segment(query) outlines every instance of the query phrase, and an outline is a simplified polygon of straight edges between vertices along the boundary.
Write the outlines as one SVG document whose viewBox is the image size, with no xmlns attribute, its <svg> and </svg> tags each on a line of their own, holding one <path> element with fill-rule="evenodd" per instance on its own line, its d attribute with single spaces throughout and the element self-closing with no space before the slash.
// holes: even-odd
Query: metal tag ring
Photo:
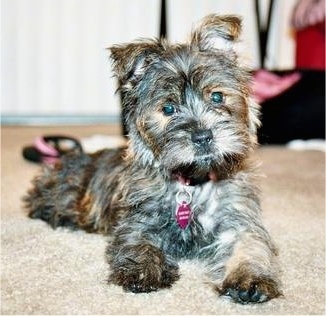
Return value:
<svg viewBox="0 0 326 316">
<path fill-rule="evenodd" d="M 176 200 L 178 204 L 184 204 L 182 203 L 190 204 L 192 200 L 192 195 L 189 191 L 185 190 L 181 191 L 178 191 L 176 195 Z"/>
</svg>

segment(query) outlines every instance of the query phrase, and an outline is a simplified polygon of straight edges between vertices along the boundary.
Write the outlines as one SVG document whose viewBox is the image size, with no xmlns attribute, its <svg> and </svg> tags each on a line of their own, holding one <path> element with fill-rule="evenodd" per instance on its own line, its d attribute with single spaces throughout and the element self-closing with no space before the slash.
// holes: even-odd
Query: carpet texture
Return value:
<svg viewBox="0 0 326 316">
<path fill-rule="evenodd" d="M 261 179 L 262 197 L 265 224 L 279 247 L 284 297 L 263 304 L 242 306 L 218 296 L 212 289 L 199 262 L 181 262 L 181 279 L 170 289 L 148 294 L 134 294 L 126 293 L 120 288 L 106 283 L 108 269 L 104 256 L 106 238 L 102 236 L 59 229 L 55 231 L 43 222 L 27 218 L 22 207 L 21 198 L 29 186 L 32 178 L 39 171 L 39 166 L 23 160 L 21 153 L 22 147 L 31 143 L 36 136 L 50 134 L 66 134 L 80 138 L 97 134 L 119 134 L 118 126 L 86 126 L 84 127 L 52 127 L 48 128 L 32 127 L 2 127 L 1 198 L 1 314 L 67 314 L 72 315 L 93 314 L 121 314 L 125 315 L 146 314 L 206 315 L 211 314 L 235 314 L 292 315 L 297 314 L 308 315 L 325 313 L 325 162 L 324 153 L 315 151 L 298 152 L 279 147 L 261 147 L 255 155 L 262 161 L 261 170 L 264 175 Z"/>
</svg>

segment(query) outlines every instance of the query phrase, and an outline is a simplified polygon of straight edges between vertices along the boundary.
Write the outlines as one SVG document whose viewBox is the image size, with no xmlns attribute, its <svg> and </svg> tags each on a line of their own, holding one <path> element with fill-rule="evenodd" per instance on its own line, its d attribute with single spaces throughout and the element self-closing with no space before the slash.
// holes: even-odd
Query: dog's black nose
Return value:
<svg viewBox="0 0 326 316">
<path fill-rule="evenodd" d="M 193 142 L 194 143 L 201 146 L 205 146 L 212 142 L 213 136 L 213 134 L 211 130 L 209 129 L 203 129 L 201 130 L 193 131 L 191 135 L 191 139 Z"/>
</svg>

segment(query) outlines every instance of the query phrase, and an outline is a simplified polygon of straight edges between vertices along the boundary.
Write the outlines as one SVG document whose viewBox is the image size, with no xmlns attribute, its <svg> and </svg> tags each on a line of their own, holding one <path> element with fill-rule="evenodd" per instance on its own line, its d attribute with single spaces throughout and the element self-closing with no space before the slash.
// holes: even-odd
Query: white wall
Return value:
<svg viewBox="0 0 326 316">
<path fill-rule="evenodd" d="M 295 67 L 295 46 L 294 35 L 293 30 L 290 25 L 291 18 L 291 14 L 295 5 L 297 2 L 297 0 L 276 0 L 273 14 L 271 22 L 271 29 L 267 47 L 267 50 L 265 63 L 265 67 L 269 69 L 291 69 Z"/>
<path fill-rule="evenodd" d="M 2 117 L 51 116 L 59 117 L 66 116 L 107 118 L 111 117 L 118 118 L 120 113 L 119 100 L 114 94 L 116 87 L 115 81 L 112 77 L 111 66 L 106 48 L 116 43 L 127 42 L 139 37 L 156 37 L 159 33 L 160 9 L 160 0 L 1 0 L 2 45 L 1 49 Z M 253 0 L 167 0 L 168 35 L 172 41 L 184 40 L 189 32 L 192 25 L 205 15 L 213 12 L 238 14 L 243 16 L 244 33 L 243 38 L 253 68 L 259 67 L 259 56 L 256 25 Z M 268 67 L 273 68 L 291 68 L 293 64 L 293 44 L 286 20 L 295 0 L 276 0 L 277 4 L 273 21 L 272 37 L 270 41 Z M 269 0 L 261 0 L 263 12 Z"/>
<path fill-rule="evenodd" d="M 34 0 L 2 0 L 2 115 L 87 115 L 118 116 L 120 111 L 118 96 L 113 96 L 116 88 L 115 81 L 112 77 L 111 66 L 106 48 L 113 44 L 130 41 L 137 37 L 157 37 L 159 32 L 160 0 L 154 0 Z"/>
<path fill-rule="evenodd" d="M 252 57 L 248 61 L 252 67 L 257 68 L 259 65 L 259 59 L 258 36 L 256 25 L 254 6 L 254 0 L 233 0 L 223 1 L 201 0 L 168 0 L 168 21 L 170 21 L 168 29 L 168 34 L 173 41 L 179 41 L 184 40 L 191 29 L 193 22 L 210 13 L 229 14 L 233 14 L 240 15 L 243 19 L 243 32 L 242 41 L 246 49 L 247 54 Z"/>
<path fill-rule="evenodd" d="M 255 16 L 255 4 L 254 0 L 167 0 L 168 14 L 168 33 L 171 39 L 175 41 L 179 41 L 185 39 L 194 21 L 198 21 L 202 17 L 210 13 L 229 14 L 233 14 L 240 15 L 243 20 L 243 30 L 242 41 L 246 54 L 246 60 L 249 65 L 254 68 L 261 67 L 259 60 L 259 50 L 257 24 Z M 267 56 L 264 67 L 270 69 L 290 69 L 294 67 L 294 41 L 289 22 L 292 9 L 297 0 L 275 0 L 271 24 L 271 29 L 267 52 Z M 267 11 L 270 0 L 259 0 L 260 11 L 262 20 L 260 21 L 262 25 L 266 25 L 267 15 Z"/>
</svg>

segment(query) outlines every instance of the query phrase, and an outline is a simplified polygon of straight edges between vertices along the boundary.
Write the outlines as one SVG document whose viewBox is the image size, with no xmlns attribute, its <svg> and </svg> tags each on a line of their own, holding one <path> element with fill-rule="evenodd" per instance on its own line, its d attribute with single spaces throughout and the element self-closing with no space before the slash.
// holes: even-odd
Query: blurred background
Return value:
<svg viewBox="0 0 326 316">
<path fill-rule="evenodd" d="M 243 16 L 243 43 L 246 49 L 248 63 L 253 70 L 262 68 L 276 70 L 295 69 L 295 44 L 294 30 L 290 23 L 292 11 L 298 0 L 244 0 L 83 0 L 1 0 L 2 41 L 1 54 L 2 97 L 1 120 L 2 124 L 37 124 L 117 122 L 120 118 L 119 96 L 115 94 L 116 83 L 112 75 L 108 49 L 113 44 L 127 42 L 140 37 L 154 37 L 165 36 L 172 41 L 182 41 L 186 39 L 193 24 L 209 13 L 234 14 Z"/>
</svg>

